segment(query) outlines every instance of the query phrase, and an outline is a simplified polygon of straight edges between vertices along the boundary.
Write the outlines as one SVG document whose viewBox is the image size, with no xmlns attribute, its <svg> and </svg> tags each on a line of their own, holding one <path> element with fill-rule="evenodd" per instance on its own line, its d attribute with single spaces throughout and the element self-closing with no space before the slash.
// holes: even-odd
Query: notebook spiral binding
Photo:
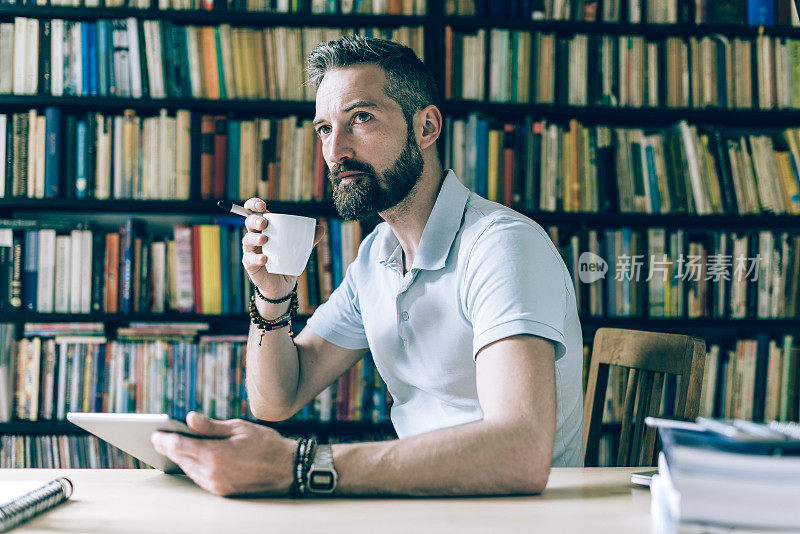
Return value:
<svg viewBox="0 0 800 534">
<path fill-rule="evenodd" d="M 73 489 L 72 483 L 66 478 L 60 477 L 40 488 L 27 493 L 19 499 L 0 507 L 0 532 L 4 532 L 13 528 L 33 517 L 49 509 L 66 500 L 71 496 Z"/>
</svg>

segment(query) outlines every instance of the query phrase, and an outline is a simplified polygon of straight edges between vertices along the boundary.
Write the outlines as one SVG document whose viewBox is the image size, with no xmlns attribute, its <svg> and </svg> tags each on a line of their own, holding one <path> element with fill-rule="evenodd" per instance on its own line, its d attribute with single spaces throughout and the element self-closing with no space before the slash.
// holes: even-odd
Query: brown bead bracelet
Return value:
<svg viewBox="0 0 800 534">
<path fill-rule="evenodd" d="M 262 343 L 264 334 L 268 331 L 276 330 L 288 326 L 290 327 L 289 335 L 293 338 L 293 333 L 291 330 L 292 321 L 295 316 L 298 309 L 297 286 L 295 286 L 291 293 L 278 302 L 269 300 L 262 296 L 261 298 L 272 303 L 279 303 L 291 299 L 288 311 L 279 317 L 273 320 L 269 320 L 262 317 L 258 311 L 255 299 L 255 294 L 251 296 L 249 308 L 249 315 L 253 324 L 262 331 L 259 343 L 260 347 Z"/>
</svg>

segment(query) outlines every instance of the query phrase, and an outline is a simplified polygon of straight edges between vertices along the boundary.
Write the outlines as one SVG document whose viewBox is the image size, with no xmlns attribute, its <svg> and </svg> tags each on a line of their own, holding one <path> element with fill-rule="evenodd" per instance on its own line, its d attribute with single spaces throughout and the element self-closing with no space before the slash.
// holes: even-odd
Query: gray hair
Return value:
<svg viewBox="0 0 800 534">
<path fill-rule="evenodd" d="M 319 44 L 306 59 L 306 69 L 309 85 L 318 88 L 327 71 L 365 63 L 376 64 L 384 70 L 387 81 L 384 87 L 384 93 L 400 105 L 409 127 L 415 112 L 429 105 L 439 106 L 438 89 L 430 70 L 426 67 L 411 48 L 388 40 L 362 37 L 357 35 L 348 35 L 339 39 Z"/>
</svg>

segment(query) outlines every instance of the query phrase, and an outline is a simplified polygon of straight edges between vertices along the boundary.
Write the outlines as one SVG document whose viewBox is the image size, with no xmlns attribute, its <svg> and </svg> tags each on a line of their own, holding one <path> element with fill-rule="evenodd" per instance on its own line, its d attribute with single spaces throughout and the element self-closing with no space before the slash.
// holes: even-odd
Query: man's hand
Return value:
<svg viewBox="0 0 800 534">
<path fill-rule="evenodd" d="M 234 420 L 216 421 L 196 412 L 190 412 L 187 416 L 187 424 L 194 431 L 217 439 L 199 439 L 172 433 L 156 432 L 150 438 L 157 452 L 166 456 L 176 463 L 193 480 L 204 489 L 216 495 L 224 496 L 251 494 L 287 495 L 293 479 L 292 473 L 296 441 L 283 437 L 273 429 L 238 419 Z"/>
</svg>

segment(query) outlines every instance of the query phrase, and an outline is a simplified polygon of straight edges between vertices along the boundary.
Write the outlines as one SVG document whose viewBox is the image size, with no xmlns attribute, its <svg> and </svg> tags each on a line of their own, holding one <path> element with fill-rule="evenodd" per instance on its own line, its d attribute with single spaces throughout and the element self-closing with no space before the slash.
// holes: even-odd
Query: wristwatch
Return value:
<svg viewBox="0 0 800 534">
<path fill-rule="evenodd" d="M 307 490 L 313 494 L 332 494 L 337 486 L 338 474 L 334 468 L 331 445 L 318 445 L 316 451 L 313 462 L 307 476 Z"/>
</svg>

